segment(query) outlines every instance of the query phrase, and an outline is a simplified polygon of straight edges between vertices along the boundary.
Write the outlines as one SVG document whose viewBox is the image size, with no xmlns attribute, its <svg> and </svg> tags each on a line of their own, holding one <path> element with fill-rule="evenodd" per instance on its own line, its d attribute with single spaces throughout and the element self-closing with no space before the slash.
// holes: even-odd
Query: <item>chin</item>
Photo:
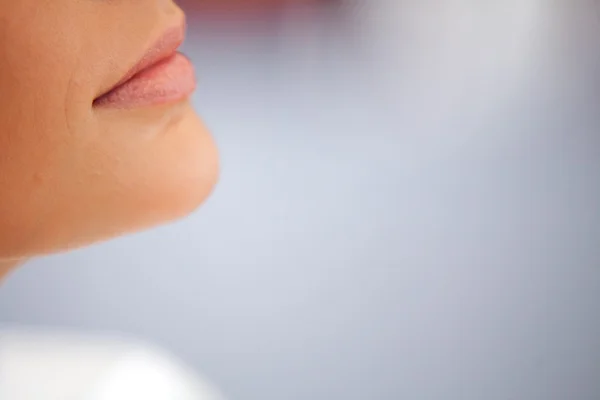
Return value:
<svg viewBox="0 0 600 400">
<path fill-rule="evenodd" d="M 81 219 L 97 222 L 96 228 L 75 225 L 72 234 L 67 234 L 65 244 L 61 250 L 80 247 L 159 226 L 186 217 L 203 204 L 213 191 L 219 177 L 219 164 L 218 153 L 215 142 L 205 126 L 190 105 L 186 102 L 179 117 L 174 119 L 153 137 L 148 139 L 143 146 L 138 143 L 138 152 L 137 157 L 128 156 L 129 163 L 124 163 L 122 170 L 114 170 L 118 177 L 118 185 L 109 181 L 106 186 L 98 182 L 99 190 L 112 184 L 113 190 L 103 190 L 105 201 L 96 208 L 89 209 L 89 214 Z"/>
<path fill-rule="evenodd" d="M 16 259 L 64 252 L 151 228 L 183 218 L 193 212 L 209 197 L 217 182 L 219 173 L 218 152 L 214 141 L 205 126 L 188 103 L 176 106 L 177 112 L 171 113 L 167 123 L 161 125 L 159 129 L 146 129 L 114 132 L 116 140 L 104 140 L 89 147 L 72 149 L 70 153 L 85 155 L 78 158 L 85 161 L 72 173 L 62 174 L 63 180 L 57 180 L 53 186 L 39 196 L 44 201 L 22 208 L 21 217 L 11 222 L 13 235 L 0 241 L 0 259 Z"/>
<path fill-rule="evenodd" d="M 148 176 L 148 188 L 154 188 L 147 193 L 142 187 L 142 196 L 147 197 L 148 203 L 147 214 L 141 216 L 148 219 L 141 222 L 140 228 L 150 227 L 182 218 L 195 211 L 211 194 L 218 180 L 219 174 L 219 161 L 217 148 L 214 140 L 201 120 L 188 104 L 187 110 L 180 119 L 166 129 L 159 141 L 157 159 L 162 155 L 163 166 L 157 165 L 152 169 L 156 172 L 154 176 Z"/>
</svg>

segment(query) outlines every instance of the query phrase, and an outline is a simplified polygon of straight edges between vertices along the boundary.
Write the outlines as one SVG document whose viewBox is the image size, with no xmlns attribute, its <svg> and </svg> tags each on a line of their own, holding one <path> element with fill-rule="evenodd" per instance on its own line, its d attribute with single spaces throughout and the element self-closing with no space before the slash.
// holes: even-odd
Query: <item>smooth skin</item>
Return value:
<svg viewBox="0 0 600 400">
<path fill-rule="evenodd" d="M 177 25 L 184 17 L 182 10 L 169 0 L 0 0 L 0 278 L 13 267 L 34 256 L 65 251 L 158 225 L 185 216 L 197 208 L 210 194 L 218 176 L 218 158 L 214 142 L 187 100 L 172 104 L 144 108 L 117 110 L 93 107 L 93 100 L 117 82 L 136 61 L 136 57 L 170 27 Z"/>
</svg>

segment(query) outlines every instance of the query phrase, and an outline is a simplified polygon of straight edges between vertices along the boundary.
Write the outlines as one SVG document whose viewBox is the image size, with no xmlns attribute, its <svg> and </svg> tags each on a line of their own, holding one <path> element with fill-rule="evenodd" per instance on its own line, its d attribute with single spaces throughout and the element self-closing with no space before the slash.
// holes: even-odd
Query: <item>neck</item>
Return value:
<svg viewBox="0 0 600 400">
<path fill-rule="evenodd" d="M 24 262 L 24 260 L 0 260 L 0 282 L 15 268 Z"/>
</svg>

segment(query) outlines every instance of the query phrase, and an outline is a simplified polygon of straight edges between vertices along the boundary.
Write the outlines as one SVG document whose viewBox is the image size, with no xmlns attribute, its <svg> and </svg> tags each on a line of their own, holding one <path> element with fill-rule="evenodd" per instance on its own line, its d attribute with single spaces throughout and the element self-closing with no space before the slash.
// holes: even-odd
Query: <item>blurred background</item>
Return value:
<svg viewBox="0 0 600 400">
<path fill-rule="evenodd" d="M 210 201 L 194 215 L 178 223 L 69 254 L 34 260 L 10 278 L 0 292 L 0 321 L 7 326 L 66 328 L 83 332 L 116 332 L 150 341 L 168 349 L 209 378 L 228 398 L 237 400 L 314 399 L 598 400 L 600 389 L 600 4 L 590 0 L 509 0 L 489 2 L 470 0 L 375 0 L 371 1 L 181 0 L 189 15 L 189 35 L 184 49 L 196 64 L 201 83 L 193 101 L 215 136 L 222 154 L 222 178 Z"/>
</svg>

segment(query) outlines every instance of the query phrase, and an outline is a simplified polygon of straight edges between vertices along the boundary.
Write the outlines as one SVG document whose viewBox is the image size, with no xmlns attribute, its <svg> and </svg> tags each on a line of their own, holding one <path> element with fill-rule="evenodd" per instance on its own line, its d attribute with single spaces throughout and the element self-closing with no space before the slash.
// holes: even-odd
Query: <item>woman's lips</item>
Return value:
<svg viewBox="0 0 600 400">
<path fill-rule="evenodd" d="M 93 103 L 94 107 L 109 108 L 134 108 L 172 103 L 182 100 L 190 96 L 196 88 L 196 80 L 193 66 L 187 57 L 177 51 L 185 38 L 185 21 L 179 25 L 167 31 L 163 35 L 128 72 L 119 82 L 108 91 L 95 99 Z"/>
<path fill-rule="evenodd" d="M 193 67 L 190 61 L 180 53 L 176 53 L 143 70 L 131 78 L 94 101 L 94 106 L 98 107 L 121 108 L 133 108 L 164 104 L 179 101 L 191 95 L 197 86 Z"/>
</svg>

